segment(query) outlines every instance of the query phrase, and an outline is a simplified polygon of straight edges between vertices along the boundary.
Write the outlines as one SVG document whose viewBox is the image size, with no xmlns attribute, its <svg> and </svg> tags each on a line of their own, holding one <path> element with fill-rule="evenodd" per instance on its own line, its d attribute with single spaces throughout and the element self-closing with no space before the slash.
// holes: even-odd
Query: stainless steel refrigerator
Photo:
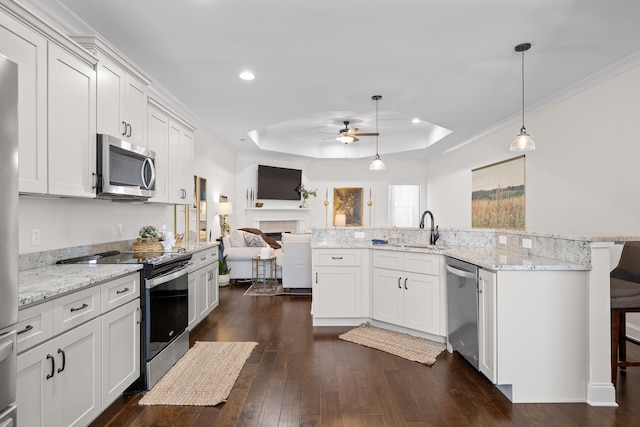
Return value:
<svg viewBox="0 0 640 427">
<path fill-rule="evenodd" d="M 18 66 L 0 54 L 0 426 L 16 426 L 16 381 L 17 375 L 16 352 L 16 333 L 15 328 L 18 317 L 18 122 Z"/>
</svg>

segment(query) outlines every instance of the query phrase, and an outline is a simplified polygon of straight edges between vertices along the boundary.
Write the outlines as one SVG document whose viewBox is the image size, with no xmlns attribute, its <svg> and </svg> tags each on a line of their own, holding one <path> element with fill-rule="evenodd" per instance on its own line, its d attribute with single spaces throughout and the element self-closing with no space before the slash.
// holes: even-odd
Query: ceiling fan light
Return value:
<svg viewBox="0 0 640 427">
<path fill-rule="evenodd" d="M 531 151 L 536 149 L 535 142 L 531 139 L 530 135 L 526 133 L 526 129 L 523 127 L 520 132 L 512 143 L 510 147 L 510 151 Z"/>
<path fill-rule="evenodd" d="M 384 164 L 379 155 L 377 152 L 374 158 L 369 167 L 369 170 L 375 170 L 373 171 L 380 170 L 384 170 L 386 169 Z"/>
<path fill-rule="evenodd" d="M 339 141 L 346 144 L 350 144 L 350 143 L 354 142 L 355 138 L 353 136 L 345 135 L 341 135 L 336 139 Z"/>
</svg>

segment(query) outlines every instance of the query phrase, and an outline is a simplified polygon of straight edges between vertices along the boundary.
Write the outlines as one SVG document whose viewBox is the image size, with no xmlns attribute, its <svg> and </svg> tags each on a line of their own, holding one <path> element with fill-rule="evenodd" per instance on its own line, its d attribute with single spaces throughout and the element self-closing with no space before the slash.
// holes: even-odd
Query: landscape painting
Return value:
<svg viewBox="0 0 640 427">
<path fill-rule="evenodd" d="M 519 230 L 525 228 L 525 155 L 517 157 L 472 170 L 472 228 L 513 229 Z"/>
</svg>

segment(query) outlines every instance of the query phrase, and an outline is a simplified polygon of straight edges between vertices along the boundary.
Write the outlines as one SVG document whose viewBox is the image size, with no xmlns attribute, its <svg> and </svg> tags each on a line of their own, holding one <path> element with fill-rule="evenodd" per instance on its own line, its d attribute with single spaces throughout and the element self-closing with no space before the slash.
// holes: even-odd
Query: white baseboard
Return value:
<svg viewBox="0 0 640 427">
<path fill-rule="evenodd" d="M 591 406 L 602 406 L 617 407 L 618 405 L 615 400 L 616 394 L 615 389 L 611 383 L 589 383 L 587 389 L 587 403 Z"/>
</svg>

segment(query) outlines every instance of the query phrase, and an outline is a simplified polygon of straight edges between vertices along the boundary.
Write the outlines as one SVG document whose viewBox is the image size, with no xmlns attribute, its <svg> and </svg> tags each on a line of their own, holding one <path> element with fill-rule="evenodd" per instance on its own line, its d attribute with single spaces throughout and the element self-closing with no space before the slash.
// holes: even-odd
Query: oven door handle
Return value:
<svg viewBox="0 0 640 427">
<path fill-rule="evenodd" d="M 159 285 L 163 284 L 181 277 L 188 274 L 187 266 L 186 266 L 179 269 L 158 277 L 153 278 L 145 280 L 145 285 L 147 289 L 151 289 Z"/>
</svg>

